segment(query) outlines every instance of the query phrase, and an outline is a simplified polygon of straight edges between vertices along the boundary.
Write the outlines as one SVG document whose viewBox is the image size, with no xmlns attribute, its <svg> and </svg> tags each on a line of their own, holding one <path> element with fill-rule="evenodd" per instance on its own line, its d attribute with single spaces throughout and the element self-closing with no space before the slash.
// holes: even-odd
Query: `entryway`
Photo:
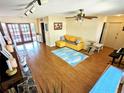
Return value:
<svg viewBox="0 0 124 93">
<path fill-rule="evenodd" d="M 41 27 L 42 35 L 43 43 L 46 43 L 45 32 L 45 30 L 44 23 L 41 23 Z"/>
</svg>

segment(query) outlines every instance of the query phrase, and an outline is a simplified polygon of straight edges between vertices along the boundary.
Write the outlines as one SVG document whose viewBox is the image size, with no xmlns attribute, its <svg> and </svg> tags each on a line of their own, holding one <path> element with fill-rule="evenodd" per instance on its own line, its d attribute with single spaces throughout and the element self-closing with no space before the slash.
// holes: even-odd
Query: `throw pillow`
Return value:
<svg viewBox="0 0 124 93">
<path fill-rule="evenodd" d="M 70 40 L 70 36 L 66 35 L 64 35 L 64 38 L 69 41 Z"/>
<path fill-rule="evenodd" d="M 81 41 L 80 40 L 76 40 L 76 44 L 79 44 Z"/>
<path fill-rule="evenodd" d="M 64 41 L 62 40 L 65 40 L 64 36 L 62 36 L 61 35 L 60 40 Z"/>
<path fill-rule="evenodd" d="M 77 38 L 76 38 L 72 36 L 70 38 L 71 43 L 72 42 L 76 42 Z"/>
</svg>

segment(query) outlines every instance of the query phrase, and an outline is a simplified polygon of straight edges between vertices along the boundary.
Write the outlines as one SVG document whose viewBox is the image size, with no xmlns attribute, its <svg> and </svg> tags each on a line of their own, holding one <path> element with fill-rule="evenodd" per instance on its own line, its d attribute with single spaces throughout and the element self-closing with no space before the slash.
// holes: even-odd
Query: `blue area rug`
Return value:
<svg viewBox="0 0 124 93">
<path fill-rule="evenodd" d="M 52 51 L 52 53 L 53 53 L 64 60 L 69 64 L 72 66 L 75 66 L 79 63 L 85 60 L 88 56 L 82 53 L 76 51 L 72 49 L 65 47 L 63 48 L 62 48 Z"/>
</svg>

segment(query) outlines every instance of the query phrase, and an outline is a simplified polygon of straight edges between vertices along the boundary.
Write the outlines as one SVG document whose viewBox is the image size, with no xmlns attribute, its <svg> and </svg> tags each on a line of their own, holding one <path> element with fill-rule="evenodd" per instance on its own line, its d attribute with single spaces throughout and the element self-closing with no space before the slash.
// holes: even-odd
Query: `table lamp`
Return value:
<svg viewBox="0 0 124 93">
<path fill-rule="evenodd" d="M 14 50 L 13 45 L 6 45 L 6 49 L 10 52 L 12 52 L 10 53 L 14 52 Z"/>
<path fill-rule="evenodd" d="M 3 47 L 1 47 L 0 52 L 9 60 L 6 61 L 8 68 L 6 71 L 6 73 L 8 76 L 12 76 L 16 74 L 17 73 L 17 69 L 15 68 L 17 68 L 17 64 L 16 61 L 11 54 L 12 53 L 10 53 Z"/>
<path fill-rule="evenodd" d="M 17 69 L 12 67 L 11 61 L 9 60 L 6 61 L 6 62 L 8 66 L 8 70 L 7 68 L 6 73 L 8 76 L 12 76 L 16 74 L 17 73 Z"/>
</svg>

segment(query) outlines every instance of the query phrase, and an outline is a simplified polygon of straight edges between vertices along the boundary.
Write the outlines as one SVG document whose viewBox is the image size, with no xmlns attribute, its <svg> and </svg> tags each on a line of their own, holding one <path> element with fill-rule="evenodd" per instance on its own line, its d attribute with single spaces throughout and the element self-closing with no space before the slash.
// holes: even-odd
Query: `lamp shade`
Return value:
<svg viewBox="0 0 124 93">
<path fill-rule="evenodd" d="M 15 68 L 17 67 L 17 62 L 15 58 L 11 58 L 10 61 L 12 67 Z"/>
<path fill-rule="evenodd" d="M 13 45 L 6 45 L 7 50 L 10 52 L 14 52 Z"/>
</svg>

